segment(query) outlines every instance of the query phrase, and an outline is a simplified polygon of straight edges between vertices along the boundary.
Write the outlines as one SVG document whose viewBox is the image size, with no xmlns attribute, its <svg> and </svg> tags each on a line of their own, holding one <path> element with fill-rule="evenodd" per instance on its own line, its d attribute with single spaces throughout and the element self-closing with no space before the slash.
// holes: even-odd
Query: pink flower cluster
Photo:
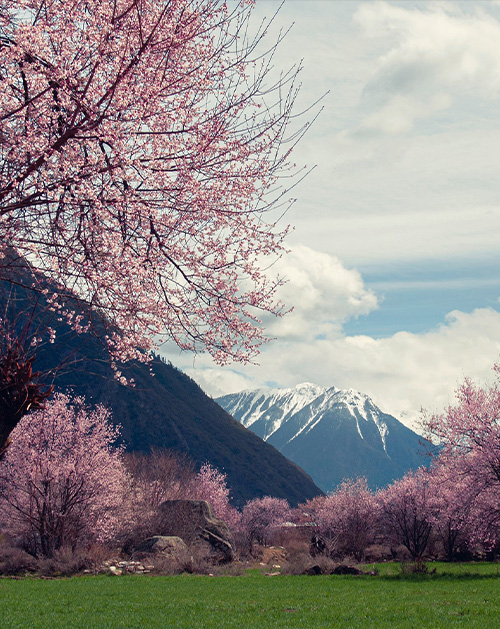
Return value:
<svg viewBox="0 0 500 629">
<path fill-rule="evenodd" d="M 282 252 L 287 228 L 278 230 L 269 210 L 286 202 L 279 178 L 290 175 L 288 156 L 294 141 L 288 144 L 285 136 L 296 93 L 294 70 L 276 84 L 270 80 L 271 63 L 256 50 L 265 31 L 249 42 L 245 35 L 252 3 L 236 4 L 231 10 L 222 0 L 21 0 L 4 4 L 1 15 L 0 68 L 3 88 L 0 93 L 0 267 L 5 250 L 16 251 L 28 263 L 55 281 L 51 304 L 78 331 L 90 329 L 101 335 L 99 325 L 109 325 L 105 341 L 113 361 L 145 360 L 156 343 L 173 340 L 181 349 L 210 352 L 216 361 L 250 360 L 264 339 L 257 315 L 259 311 L 280 314 L 284 308 L 273 296 L 282 279 L 269 279 L 261 269 Z M 72 295 L 80 297 L 87 310 L 85 324 L 68 304 Z"/>
<path fill-rule="evenodd" d="M 99 406 L 93 410 L 88 409 L 81 398 L 72 398 L 58 393 L 45 408 L 24 416 L 11 433 L 12 442 L 0 464 L 0 523 L 4 531 L 22 538 L 32 545 L 30 549 L 34 554 L 50 556 L 61 547 L 106 540 L 113 536 L 120 522 L 120 510 L 129 485 L 129 480 L 122 459 L 122 450 L 114 445 L 119 433 L 109 422 L 109 411 Z"/>
</svg>

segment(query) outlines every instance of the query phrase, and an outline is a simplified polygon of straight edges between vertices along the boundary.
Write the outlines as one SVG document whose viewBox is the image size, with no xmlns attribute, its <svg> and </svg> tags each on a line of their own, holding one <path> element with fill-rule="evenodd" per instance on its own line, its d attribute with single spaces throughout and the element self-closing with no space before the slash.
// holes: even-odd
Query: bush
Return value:
<svg viewBox="0 0 500 629">
<path fill-rule="evenodd" d="M 402 575 L 407 576 L 416 575 L 436 574 L 436 569 L 429 570 L 427 563 L 421 560 L 417 560 L 415 561 L 404 561 L 399 564 L 399 570 Z"/>
<path fill-rule="evenodd" d="M 0 574 L 5 575 L 17 575 L 28 572 L 34 572 L 36 569 L 36 560 L 31 555 L 19 548 L 12 546 L 5 542 L 0 545 Z"/>
<path fill-rule="evenodd" d="M 85 551 L 80 549 L 76 550 L 66 546 L 62 547 L 55 551 L 51 557 L 41 557 L 37 562 L 38 572 L 44 576 L 70 576 L 84 571 L 89 568 L 90 564 L 89 557 Z"/>
</svg>

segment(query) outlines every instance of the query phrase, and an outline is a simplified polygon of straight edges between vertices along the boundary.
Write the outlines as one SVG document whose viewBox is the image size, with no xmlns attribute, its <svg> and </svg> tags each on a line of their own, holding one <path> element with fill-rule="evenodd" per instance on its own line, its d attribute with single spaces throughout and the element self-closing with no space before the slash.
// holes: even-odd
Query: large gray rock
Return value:
<svg viewBox="0 0 500 629">
<path fill-rule="evenodd" d="M 137 546 L 134 551 L 134 555 L 143 554 L 161 554 L 166 557 L 174 559 L 178 559 L 188 555 L 188 549 L 185 543 L 180 537 L 174 536 L 162 536 L 158 535 L 146 539 Z"/>
<path fill-rule="evenodd" d="M 160 531 L 161 535 L 177 536 L 181 538 L 204 558 L 217 563 L 224 563 L 234 560 L 234 541 L 227 525 L 221 520 L 215 517 L 213 510 L 209 503 L 205 501 L 187 500 L 171 500 L 163 503 L 159 506 L 160 518 Z"/>
</svg>

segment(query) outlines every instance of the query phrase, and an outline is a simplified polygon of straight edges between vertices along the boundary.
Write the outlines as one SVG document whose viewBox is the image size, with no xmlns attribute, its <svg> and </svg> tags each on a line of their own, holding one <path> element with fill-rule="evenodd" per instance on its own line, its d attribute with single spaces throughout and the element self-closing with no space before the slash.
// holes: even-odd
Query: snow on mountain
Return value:
<svg viewBox="0 0 500 629">
<path fill-rule="evenodd" d="M 298 412 L 321 394 L 323 389 L 316 385 L 308 383 L 302 383 L 293 388 L 271 388 L 243 391 L 239 394 L 224 396 L 216 400 L 220 405 L 245 426 L 266 440 L 278 429 L 286 418 Z"/>
<path fill-rule="evenodd" d="M 355 422 L 359 435 L 363 438 L 359 425 L 359 420 L 375 422 L 379 430 L 383 443 L 388 429 L 386 423 L 380 419 L 380 411 L 373 403 L 369 397 L 352 389 L 340 390 L 335 387 L 325 388 L 309 383 L 303 383 L 291 388 L 268 388 L 246 391 L 221 397 L 216 400 L 223 408 L 246 427 L 260 433 L 263 439 L 267 440 L 285 423 L 295 419 L 295 425 L 299 424 L 296 432 L 288 441 L 296 438 L 305 431 L 309 432 L 320 420 L 326 411 L 341 405 L 345 406 Z M 303 414 L 302 422 L 297 422 L 295 415 L 309 406 L 307 413 Z"/>
<path fill-rule="evenodd" d="M 216 401 L 238 421 L 274 446 L 290 459 L 302 467 L 324 491 L 330 491 L 346 477 L 366 476 L 371 487 L 382 486 L 403 475 L 409 470 L 425 463 L 421 438 L 392 416 L 382 412 L 368 396 L 353 389 L 341 390 L 335 387 L 323 388 L 310 383 L 304 383 L 292 388 L 249 390 L 220 397 Z"/>
</svg>

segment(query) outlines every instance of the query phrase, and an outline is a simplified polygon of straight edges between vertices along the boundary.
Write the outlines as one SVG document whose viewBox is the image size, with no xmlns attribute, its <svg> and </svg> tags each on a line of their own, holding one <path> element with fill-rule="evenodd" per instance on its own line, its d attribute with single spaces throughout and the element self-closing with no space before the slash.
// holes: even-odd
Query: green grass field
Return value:
<svg viewBox="0 0 500 629">
<path fill-rule="evenodd" d="M 95 627 L 160 628 L 289 627 L 313 628 L 318 627 L 433 627 L 500 627 L 500 576 L 498 563 L 457 565 L 437 564 L 437 575 L 403 577 L 393 564 L 379 566 L 379 576 L 283 576 L 267 577 L 258 571 L 249 571 L 243 576 L 212 577 L 188 575 L 167 577 L 143 576 L 90 576 L 61 579 L 0 579 L 0 628 L 90 628 Z"/>
</svg>

